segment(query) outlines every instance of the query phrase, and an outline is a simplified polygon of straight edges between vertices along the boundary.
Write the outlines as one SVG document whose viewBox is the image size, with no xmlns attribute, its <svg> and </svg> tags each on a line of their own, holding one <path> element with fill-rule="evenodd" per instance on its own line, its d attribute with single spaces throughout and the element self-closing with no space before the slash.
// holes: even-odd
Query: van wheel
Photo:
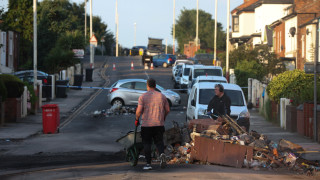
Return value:
<svg viewBox="0 0 320 180">
<path fill-rule="evenodd" d="M 167 63 L 163 63 L 163 67 L 166 68 L 168 67 L 168 64 Z"/>
</svg>

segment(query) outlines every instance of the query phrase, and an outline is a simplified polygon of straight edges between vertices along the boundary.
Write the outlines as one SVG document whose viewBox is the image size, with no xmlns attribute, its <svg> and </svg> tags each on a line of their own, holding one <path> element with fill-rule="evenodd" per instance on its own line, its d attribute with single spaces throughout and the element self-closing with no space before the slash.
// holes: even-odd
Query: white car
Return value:
<svg viewBox="0 0 320 180">
<path fill-rule="evenodd" d="M 208 118 L 205 114 L 207 109 L 208 104 L 215 94 L 214 89 L 216 84 L 222 84 L 224 87 L 224 91 L 226 95 L 230 97 L 231 103 L 231 108 L 230 106 L 231 112 L 230 117 L 237 121 L 239 123 L 240 121 L 245 123 L 247 130 L 249 130 L 250 124 L 250 114 L 247 108 L 246 103 L 245 97 L 242 90 L 238 85 L 234 84 L 221 83 L 213 82 L 200 82 L 195 84 L 194 84 L 188 98 L 187 111 L 186 120 L 188 121 L 193 119 L 197 119 Z"/>
<path fill-rule="evenodd" d="M 188 93 L 189 95 L 194 84 L 198 83 L 199 82 L 213 82 L 224 83 L 228 83 L 226 78 L 222 76 L 198 76 L 198 77 L 194 79 L 190 82 L 189 81 L 188 88 Z"/>
<path fill-rule="evenodd" d="M 190 83 L 191 81 L 199 76 L 203 75 L 204 76 L 223 76 L 222 68 L 219 66 L 215 66 L 195 65 L 190 71 L 189 78 Z"/>
</svg>

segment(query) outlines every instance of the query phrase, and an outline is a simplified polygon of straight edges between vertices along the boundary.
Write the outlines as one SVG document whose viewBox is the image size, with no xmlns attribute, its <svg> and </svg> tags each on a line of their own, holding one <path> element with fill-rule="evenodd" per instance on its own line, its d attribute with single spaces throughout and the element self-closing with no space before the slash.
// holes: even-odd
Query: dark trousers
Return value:
<svg viewBox="0 0 320 180">
<path fill-rule="evenodd" d="M 151 164 L 151 148 L 153 142 L 156 146 L 158 150 L 159 154 L 164 153 L 164 147 L 163 136 L 164 130 L 165 132 L 164 126 L 156 126 L 154 127 L 141 127 L 141 133 L 142 141 L 144 146 L 144 150 L 146 158 L 147 164 Z"/>
</svg>

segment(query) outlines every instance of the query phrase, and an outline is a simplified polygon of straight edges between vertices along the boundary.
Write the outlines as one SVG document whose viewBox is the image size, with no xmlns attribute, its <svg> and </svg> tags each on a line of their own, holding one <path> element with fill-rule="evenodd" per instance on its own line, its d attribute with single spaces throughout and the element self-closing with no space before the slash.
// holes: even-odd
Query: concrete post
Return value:
<svg viewBox="0 0 320 180">
<path fill-rule="evenodd" d="M 51 85 L 52 89 L 51 87 L 51 98 L 52 100 L 55 99 L 55 86 L 56 76 L 54 75 L 50 75 L 52 80 Z"/>
<path fill-rule="evenodd" d="M 21 100 L 22 101 L 21 104 L 21 117 L 23 118 L 27 116 L 27 104 L 28 90 L 26 86 L 24 86 L 24 91 L 22 95 Z"/>
<path fill-rule="evenodd" d="M 252 78 L 248 78 L 248 103 L 252 103 Z"/>
</svg>

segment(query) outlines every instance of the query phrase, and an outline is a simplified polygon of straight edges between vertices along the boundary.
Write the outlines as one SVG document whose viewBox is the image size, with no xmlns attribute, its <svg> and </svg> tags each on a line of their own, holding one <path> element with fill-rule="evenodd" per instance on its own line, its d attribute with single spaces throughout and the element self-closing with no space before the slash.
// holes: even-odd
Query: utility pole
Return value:
<svg viewBox="0 0 320 180">
<path fill-rule="evenodd" d="M 93 70 L 94 68 L 94 48 L 92 44 L 90 44 L 90 65 Z M 90 0 L 90 39 L 93 35 L 92 30 L 92 0 Z"/>
<path fill-rule="evenodd" d="M 174 0 L 173 11 L 173 56 L 175 53 L 175 0 Z"/>
<path fill-rule="evenodd" d="M 33 59 L 34 76 L 34 80 L 33 84 L 35 92 L 37 92 L 37 0 L 33 0 L 33 31 L 34 29 L 33 38 L 34 49 L 33 54 L 34 56 Z"/>
<path fill-rule="evenodd" d="M 229 29 L 230 25 L 230 0 L 228 0 L 227 3 L 227 31 L 226 46 L 226 77 L 229 83 L 229 35 L 230 27 Z"/>
<path fill-rule="evenodd" d="M 84 29 L 85 33 L 85 41 L 86 43 L 87 29 L 87 14 L 86 10 L 87 12 L 86 8 L 87 10 L 87 5 L 86 4 L 87 0 L 85 0 L 85 8 L 84 6 L 85 12 L 85 31 Z"/>
<path fill-rule="evenodd" d="M 136 23 L 134 23 L 134 46 L 136 46 Z"/>
<path fill-rule="evenodd" d="M 195 38 L 196 42 L 196 50 L 198 47 L 198 31 L 199 17 L 199 0 L 197 0 L 197 6 L 196 21 L 196 40 Z"/>
<path fill-rule="evenodd" d="M 215 0 L 215 27 L 214 42 L 214 60 L 213 65 L 216 65 L 216 61 L 217 49 L 217 4 L 218 6 L 217 0 Z"/>
<path fill-rule="evenodd" d="M 165 52 L 167 55 L 167 38 L 166 41 L 166 47 Z"/>
<path fill-rule="evenodd" d="M 318 139 L 317 116 L 317 64 L 319 60 L 319 40 L 320 26 L 319 28 L 320 21 L 320 17 L 317 21 L 316 30 L 316 44 L 314 60 L 314 100 L 313 121 L 313 138 L 317 143 Z"/>
<path fill-rule="evenodd" d="M 118 57 L 118 1 L 116 0 L 116 57 Z"/>
</svg>

